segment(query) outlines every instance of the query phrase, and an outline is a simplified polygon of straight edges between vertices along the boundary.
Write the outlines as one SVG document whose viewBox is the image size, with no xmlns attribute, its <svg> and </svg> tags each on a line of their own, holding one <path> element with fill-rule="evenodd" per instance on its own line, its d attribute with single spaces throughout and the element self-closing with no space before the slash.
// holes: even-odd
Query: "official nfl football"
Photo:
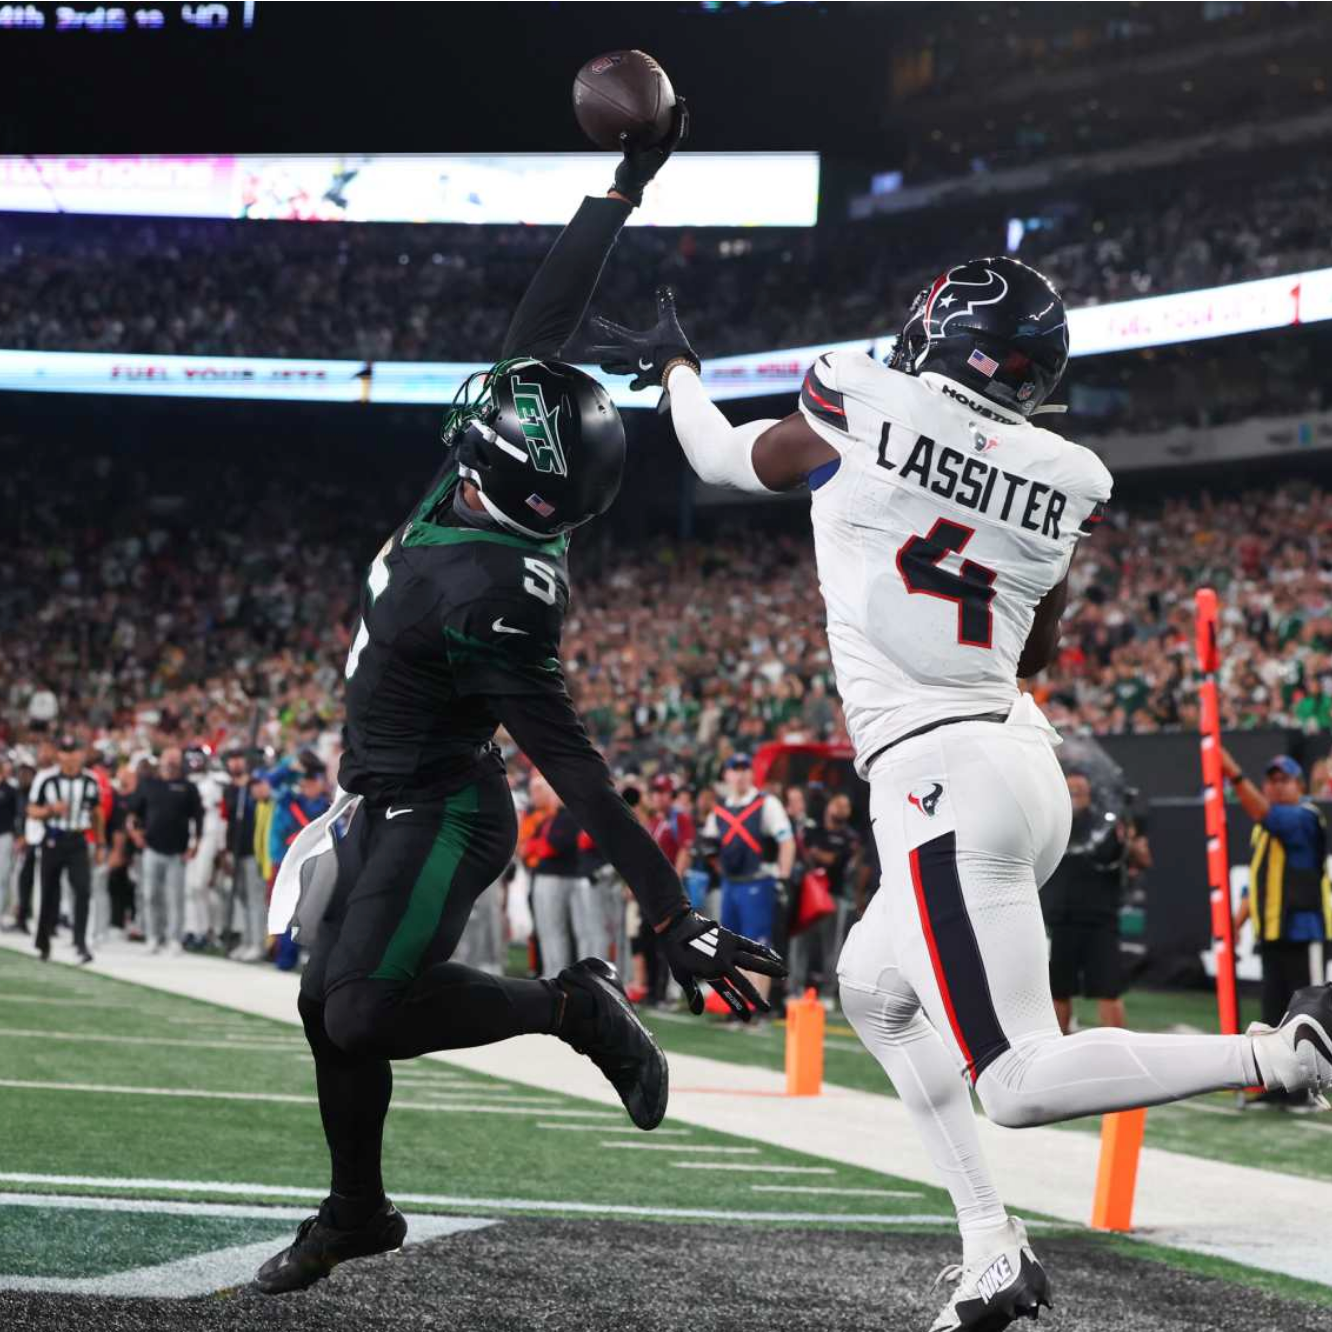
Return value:
<svg viewBox="0 0 1332 1332">
<path fill-rule="evenodd" d="M 676 99 L 671 82 L 658 62 L 639 49 L 606 53 L 587 62 L 578 73 L 573 88 L 574 111 L 580 127 L 592 142 L 604 150 L 619 150 L 625 142 L 635 147 L 649 146 L 662 140 L 669 132 Z"/>
</svg>

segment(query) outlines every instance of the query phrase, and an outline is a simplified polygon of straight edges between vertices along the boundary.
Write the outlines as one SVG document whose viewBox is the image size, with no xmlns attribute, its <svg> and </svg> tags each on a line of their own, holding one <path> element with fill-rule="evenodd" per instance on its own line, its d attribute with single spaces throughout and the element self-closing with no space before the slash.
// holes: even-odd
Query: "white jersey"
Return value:
<svg viewBox="0 0 1332 1332">
<path fill-rule="evenodd" d="M 858 351 L 823 354 L 808 372 L 799 407 L 809 425 L 837 450 L 841 462 L 811 476 L 813 530 L 831 654 L 859 769 L 884 746 L 931 722 L 1009 711 L 1018 700 L 1017 668 L 1039 601 L 1066 575 L 1079 535 L 1092 531 L 1111 492 L 1112 478 L 1097 456 L 936 374 L 907 376 Z"/>
</svg>

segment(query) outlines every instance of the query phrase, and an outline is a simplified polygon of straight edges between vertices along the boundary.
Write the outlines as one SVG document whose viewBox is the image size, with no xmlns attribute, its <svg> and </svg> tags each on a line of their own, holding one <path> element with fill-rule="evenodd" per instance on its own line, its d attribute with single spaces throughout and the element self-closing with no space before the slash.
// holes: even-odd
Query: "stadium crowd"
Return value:
<svg viewBox="0 0 1332 1332">
<path fill-rule="evenodd" d="M 90 461 L 99 499 L 93 510 L 57 481 L 70 462 L 53 441 L 40 451 L 0 450 L 0 500 L 15 519 L 0 556 L 0 743 L 22 743 L 33 724 L 78 732 L 124 755 L 165 743 L 317 749 L 331 760 L 336 748 L 341 686 L 361 567 L 411 503 L 414 480 L 393 470 L 311 478 L 297 459 L 273 452 L 266 475 L 214 456 L 176 460 L 169 480 L 107 453 Z M 1034 685 L 1061 725 L 1097 734 L 1192 726 L 1191 596 L 1199 584 L 1216 585 L 1225 605 L 1224 725 L 1235 728 L 1282 725 L 1317 731 L 1332 728 L 1332 497 L 1318 487 L 1290 485 L 1221 498 L 1203 494 L 1117 508 L 1078 558 L 1060 662 Z M 562 645 L 572 693 L 615 768 L 648 771 L 663 763 L 690 780 L 713 774 L 732 745 L 750 749 L 770 738 L 842 739 L 809 536 L 737 532 L 710 541 L 618 543 L 605 567 L 572 546 L 574 596 Z"/>
<path fill-rule="evenodd" d="M 556 232 L 548 227 L 329 224 L 8 215 L 0 223 L 0 346 L 13 349 L 242 356 L 474 360 L 499 346 L 511 311 Z M 1096 199 L 1092 190 L 1076 207 L 1058 200 L 1015 200 L 860 222 L 826 222 L 818 228 L 725 230 L 627 229 L 604 275 L 595 306 L 621 320 L 646 319 L 655 284 L 674 283 L 689 332 L 704 354 L 720 355 L 881 335 L 897 327 L 912 296 L 935 275 L 940 254 L 1003 252 L 1011 218 L 1026 219 L 1017 256 L 1046 270 L 1075 307 L 1301 270 L 1325 263 L 1324 220 L 1332 204 L 1332 174 L 1316 155 L 1237 185 L 1229 173 L 1179 174 L 1162 204 L 1159 179 Z"/>
</svg>

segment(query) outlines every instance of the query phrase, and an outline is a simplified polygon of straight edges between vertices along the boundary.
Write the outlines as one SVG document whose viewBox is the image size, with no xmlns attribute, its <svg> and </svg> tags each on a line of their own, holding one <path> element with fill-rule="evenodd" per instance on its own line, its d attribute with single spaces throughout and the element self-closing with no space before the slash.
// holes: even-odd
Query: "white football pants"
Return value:
<svg viewBox="0 0 1332 1332">
<path fill-rule="evenodd" d="M 842 1007 L 857 1032 L 885 1070 L 921 1133 L 956 1205 L 963 1236 L 1003 1223 L 1004 1213 L 981 1155 L 969 1090 L 972 1085 L 992 1122 L 1021 1127 L 1177 1100 L 1198 1093 L 1258 1083 L 1251 1043 L 1246 1037 L 1146 1035 L 1109 1027 L 1061 1037 L 1049 989 L 1047 949 L 1038 891 L 1064 854 L 1070 830 L 1071 806 L 1048 726 L 1029 724 L 1036 710 L 1019 706 L 1007 724 L 973 722 L 948 725 L 893 747 L 875 761 L 871 774 L 871 816 L 882 869 L 880 889 L 848 938 L 838 963 Z"/>
</svg>

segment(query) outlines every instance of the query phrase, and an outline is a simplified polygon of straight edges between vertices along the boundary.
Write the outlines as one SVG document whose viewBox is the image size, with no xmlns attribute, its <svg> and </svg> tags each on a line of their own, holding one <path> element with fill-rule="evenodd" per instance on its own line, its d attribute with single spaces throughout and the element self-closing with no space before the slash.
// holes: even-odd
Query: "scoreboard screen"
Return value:
<svg viewBox="0 0 1332 1332">
<path fill-rule="evenodd" d="M 0 3 L 0 33 L 21 31 L 102 33 L 192 31 L 210 32 L 245 31 L 255 27 L 258 5 L 254 0 L 245 0 L 241 3 L 111 4 Z"/>
</svg>

